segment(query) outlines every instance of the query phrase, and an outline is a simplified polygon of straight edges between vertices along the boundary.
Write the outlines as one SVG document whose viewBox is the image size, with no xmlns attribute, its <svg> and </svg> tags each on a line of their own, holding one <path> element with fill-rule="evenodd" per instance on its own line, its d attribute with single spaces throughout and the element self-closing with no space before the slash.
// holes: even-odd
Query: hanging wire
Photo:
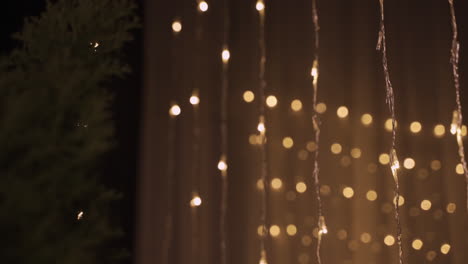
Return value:
<svg viewBox="0 0 468 264">
<path fill-rule="evenodd" d="M 266 264 L 268 259 L 265 246 L 267 235 L 266 223 L 267 213 L 267 187 L 268 169 L 266 147 L 267 142 L 265 110 L 265 92 L 267 84 L 265 76 L 266 66 L 266 56 L 265 33 L 265 0 L 258 0 L 256 4 L 256 8 L 259 13 L 259 49 L 260 53 L 259 70 L 259 123 L 257 127 L 258 130 L 262 139 L 261 150 L 261 178 L 263 185 L 262 191 L 261 214 L 260 220 L 263 231 L 260 240 L 260 264 Z"/>
<path fill-rule="evenodd" d="M 317 148 L 315 151 L 314 164 L 313 176 L 315 188 L 317 204 L 317 220 L 318 218 L 317 226 L 318 230 L 317 239 L 318 237 L 316 248 L 316 256 L 318 264 L 322 263 L 320 252 L 321 244 L 322 240 L 322 236 L 328 232 L 326 225 L 325 218 L 322 211 L 322 203 L 320 193 L 319 163 L 318 161 L 319 155 L 320 127 L 321 123 L 319 115 L 317 111 L 318 78 L 319 76 L 319 30 L 320 32 L 318 12 L 316 0 L 312 0 L 312 16 L 314 28 L 315 47 L 314 48 L 314 59 L 312 68 L 311 72 L 313 89 L 313 117 L 312 115 L 313 126 L 315 133 L 315 140 Z"/>
<path fill-rule="evenodd" d="M 460 97 L 460 86 L 458 66 L 459 60 L 459 49 L 458 32 L 454 4 L 454 0 L 448 0 L 450 8 L 451 20 L 451 24 L 453 33 L 452 37 L 451 56 L 450 61 L 452 65 L 452 69 L 456 94 L 456 109 L 453 113 L 452 123 L 451 128 L 451 133 L 455 135 L 457 140 L 458 148 L 458 152 L 461 163 L 463 167 L 465 177 L 466 185 L 466 205 L 468 211 L 468 172 L 467 165 L 464 152 L 464 147 L 462 137 L 462 124 L 463 120 L 462 115 L 462 109 Z"/>
<path fill-rule="evenodd" d="M 387 59 L 386 42 L 385 30 L 384 9 L 384 0 L 380 0 L 380 12 L 381 16 L 380 24 L 380 28 L 377 46 L 377 50 L 380 50 L 382 53 L 382 62 L 386 86 L 386 102 L 389 108 L 392 120 L 392 140 L 390 152 L 390 166 L 395 183 L 394 196 L 395 213 L 395 217 L 397 228 L 398 255 L 399 263 L 401 264 L 403 263 L 402 236 L 402 232 L 400 216 L 399 209 L 400 194 L 400 190 L 398 178 L 398 170 L 400 167 L 396 152 L 396 122 L 394 100 L 394 94 L 392 85 L 390 79 Z"/>
<path fill-rule="evenodd" d="M 224 0 L 223 15 L 224 18 L 223 47 L 221 54 L 222 64 L 222 79 L 221 102 L 221 121 L 220 125 L 221 139 L 221 156 L 218 164 L 218 168 L 221 172 L 222 184 L 220 223 L 221 255 L 221 264 L 227 264 L 227 249 L 226 218 L 228 202 L 228 159 L 227 155 L 228 149 L 228 133 L 227 129 L 228 109 L 228 88 L 229 90 L 228 76 L 230 52 L 228 47 L 230 23 L 229 8 L 229 0 Z"/>
</svg>

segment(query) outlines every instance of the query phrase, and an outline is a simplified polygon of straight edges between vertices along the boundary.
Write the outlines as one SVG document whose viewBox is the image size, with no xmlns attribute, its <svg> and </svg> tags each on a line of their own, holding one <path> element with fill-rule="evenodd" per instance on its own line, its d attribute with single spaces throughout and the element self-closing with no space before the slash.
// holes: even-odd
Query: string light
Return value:
<svg viewBox="0 0 468 264">
<path fill-rule="evenodd" d="M 266 98 L 266 103 L 268 107 L 273 108 L 277 105 L 278 101 L 276 97 L 273 95 L 271 95 Z"/>
<path fill-rule="evenodd" d="M 367 200 L 371 201 L 375 201 L 377 198 L 377 192 L 373 190 L 369 190 L 366 194 L 366 196 Z"/>
<path fill-rule="evenodd" d="M 228 167 L 225 160 L 225 157 L 222 157 L 220 161 L 219 160 L 217 167 L 219 168 L 217 169 L 223 172 L 226 171 Z"/>
<path fill-rule="evenodd" d="M 415 121 L 410 124 L 410 130 L 411 132 L 416 134 L 420 132 L 422 130 L 422 126 L 420 122 Z"/>
<path fill-rule="evenodd" d="M 200 102 L 200 100 L 197 94 L 196 93 L 195 91 L 194 94 L 191 96 L 189 100 L 192 105 L 194 105 L 194 106 L 199 104 Z"/>
<path fill-rule="evenodd" d="M 333 154 L 337 154 L 341 153 L 342 149 L 342 146 L 338 143 L 333 143 L 331 146 L 331 151 Z"/>
<path fill-rule="evenodd" d="M 198 195 L 194 195 L 192 199 L 190 201 L 190 206 L 193 207 L 198 207 L 202 204 L 202 200 L 201 199 Z"/>
<path fill-rule="evenodd" d="M 353 197 L 354 195 L 354 190 L 350 187 L 346 187 L 342 190 L 344 191 L 342 192 L 344 197 L 349 199 Z"/>
<path fill-rule="evenodd" d="M 182 29 L 182 22 L 181 24 L 180 20 L 177 19 L 173 21 L 172 25 L 172 29 L 175 34 L 180 33 Z"/>
<path fill-rule="evenodd" d="M 230 58 L 230 51 L 226 48 L 224 48 L 221 55 L 223 63 L 228 63 Z"/>
<path fill-rule="evenodd" d="M 384 242 L 387 246 L 391 246 L 394 245 L 395 241 L 395 238 L 391 235 L 387 235 L 386 237 L 385 235 Z"/>
<path fill-rule="evenodd" d="M 294 236 L 297 232 L 297 227 L 295 225 L 291 224 L 286 227 L 286 231 L 289 236 Z"/>
<path fill-rule="evenodd" d="M 422 240 L 418 239 L 414 239 L 416 240 L 413 240 L 412 245 L 413 249 L 418 250 L 420 250 L 422 248 L 423 244 Z"/>
<path fill-rule="evenodd" d="M 361 116 L 361 121 L 363 125 L 368 126 L 373 123 L 372 122 L 373 120 L 372 115 L 371 115 L 367 113 Z"/>
<path fill-rule="evenodd" d="M 273 225 L 271 226 L 269 231 L 271 236 L 274 237 L 275 237 L 279 236 L 281 231 L 278 225 Z"/>
<path fill-rule="evenodd" d="M 198 7 L 199 11 L 204 12 L 206 12 L 208 10 L 208 6 L 209 7 L 207 2 L 205 1 L 200 1 L 198 5 Z"/>
<path fill-rule="evenodd" d="M 300 111 L 302 108 L 302 102 L 300 100 L 296 99 L 292 101 L 291 104 L 291 109 L 296 112 Z"/>
<path fill-rule="evenodd" d="M 77 220 L 81 220 L 83 217 L 84 213 L 85 212 L 81 211 L 77 214 Z"/>
<path fill-rule="evenodd" d="M 294 143 L 293 139 L 290 137 L 284 137 L 282 143 L 284 148 L 289 149 L 293 147 Z"/>
<path fill-rule="evenodd" d="M 382 64 L 384 73 L 386 88 L 386 102 L 388 106 L 391 115 L 392 125 L 392 140 L 390 152 L 390 166 L 395 183 L 395 187 L 394 196 L 397 201 L 399 201 L 400 194 L 397 170 L 400 167 L 396 152 L 396 121 L 394 101 L 394 93 L 391 81 L 387 62 L 386 41 L 385 31 L 384 8 L 384 0 L 380 0 L 380 28 L 377 46 L 377 50 L 380 50 L 382 53 Z M 399 211 L 399 203 L 397 202 L 395 204 L 395 218 L 397 227 L 397 231 L 398 253 L 399 264 L 403 264 L 403 253 L 401 237 L 402 230 L 401 225 Z"/>
<path fill-rule="evenodd" d="M 415 167 L 415 163 L 414 159 L 410 158 L 406 158 L 403 163 L 404 167 L 407 169 L 413 169 Z"/>
<path fill-rule="evenodd" d="M 169 111 L 169 113 L 171 117 L 175 117 L 181 114 L 181 109 L 177 104 L 173 104 L 175 105 L 172 105 Z"/>
<path fill-rule="evenodd" d="M 444 136 L 445 132 L 445 127 L 443 125 L 439 124 L 434 127 L 434 135 L 439 138 Z"/>
<path fill-rule="evenodd" d="M 256 10 L 260 12 L 264 12 L 263 11 L 265 7 L 265 5 L 263 1 L 264 0 L 259 0 L 258 2 L 257 0 L 256 6 Z"/>
<path fill-rule="evenodd" d="M 337 109 L 337 116 L 342 119 L 347 117 L 349 113 L 349 111 L 347 107 L 343 106 L 342 106 Z"/>
<path fill-rule="evenodd" d="M 273 178 L 275 179 L 272 179 L 271 183 L 271 187 L 276 190 L 278 190 L 282 187 L 282 183 L 281 179 L 277 178 Z"/>
<path fill-rule="evenodd" d="M 451 246 L 448 244 L 443 244 L 440 249 L 441 253 L 444 254 L 448 254 L 450 250 Z"/>
<path fill-rule="evenodd" d="M 253 92 L 248 90 L 243 93 L 243 97 L 244 101 L 248 103 L 252 102 L 255 98 L 255 96 Z"/>
<path fill-rule="evenodd" d="M 303 182 L 298 182 L 296 185 L 296 191 L 299 193 L 304 193 L 307 189 L 307 185 Z"/>
</svg>

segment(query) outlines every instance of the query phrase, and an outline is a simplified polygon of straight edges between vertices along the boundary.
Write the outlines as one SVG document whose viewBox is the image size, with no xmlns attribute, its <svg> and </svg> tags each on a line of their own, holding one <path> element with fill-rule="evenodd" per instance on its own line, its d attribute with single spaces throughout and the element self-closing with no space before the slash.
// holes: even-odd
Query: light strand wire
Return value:
<svg viewBox="0 0 468 264">
<path fill-rule="evenodd" d="M 450 61 L 452 65 L 452 69 L 455 89 L 456 95 L 456 109 L 453 113 L 452 123 L 451 130 L 452 134 L 456 135 L 457 142 L 458 148 L 458 153 L 461 163 L 463 167 L 466 185 L 466 205 L 468 211 L 468 172 L 466 158 L 465 160 L 464 147 L 462 137 L 462 124 L 463 120 L 462 115 L 462 107 L 460 97 L 460 86 L 458 65 L 459 63 L 459 48 L 458 31 L 455 11 L 454 4 L 454 0 L 448 0 L 450 8 L 452 33 L 451 57 Z"/>
<path fill-rule="evenodd" d="M 266 146 L 267 142 L 265 110 L 265 92 L 267 84 L 265 76 L 266 66 L 265 21 L 265 10 L 266 8 L 264 0 L 258 0 L 256 8 L 259 13 L 259 50 L 260 54 L 259 69 L 259 124 L 258 129 L 262 138 L 262 143 L 260 147 L 261 157 L 261 178 L 263 185 L 261 203 L 261 213 L 260 220 L 263 231 L 260 240 L 260 264 L 264 264 L 268 263 L 268 259 L 266 249 L 267 230 L 266 226 L 267 214 L 267 200 L 268 168 Z"/>
<path fill-rule="evenodd" d="M 318 12 L 316 0 L 312 0 L 312 15 L 314 30 L 315 45 L 314 46 L 314 59 L 311 73 L 313 90 L 313 117 L 312 115 L 313 126 L 315 133 L 315 140 L 317 148 L 315 151 L 313 177 L 315 188 L 317 204 L 317 225 L 318 231 L 317 238 L 316 253 L 317 263 L 321 264 L 322 262 L 320 251 L 322 240 L 322 236 L 328 232 L 322 210 L 322 203 L 320 193 L 320 182 L 319 173 L 320 169 L 318 160 L 319 156 L 320 127 L 321 123 L 319 115 L 317 111 L 318 78 L 319 76 L 319 32 L 320 30 Z"/>
<path fill-rule="evenodd" d="M 228 78 L 229 62 L 230 52 L 228 46 L 230 25 L 229 0 L 224 0 L 223 13 L 224 24 L 223 25 L 223 47 L 221 52 L 222 68 L 222 78 L 221 101 L 221 120 L 220 124 L 221 140 L 221 155 L 218 167 L 221 173 L 222 186 L 221 193 L 220 231 L 221 264 L 227 264 L 227 225 L 226 225 L 228 201 L 228 154 L 227 156 L 228 148 L 228 130 L 227 126 L 228 118 L 228 91 L 229 87 Z"/>
<path fill-rule="evenodd" d="M 386 103 L 388 106 L 392 120 L 392 140 L 390 152 L 390 166 L 395 183 L 394 194 L 395 217 L 397 232 L 398 256 L 399 264 L 403 264 L 402 234 L 402 231 L 399 208 L 400 194 L 400 189 L 398 175 L 398 170 L 400 166 L 397 156 L 396 149 L 396 121 L 394 101 L 394 93 L 392 84 L 390 80 L 389 68 L 387 60 L 386 39 L 385 31 L 384 8 L 384 0 L 380 0 L 380 28 L 377 46 L 377 50 L 382 51 L 382 62 L 386 88 Z"/>
</svg>

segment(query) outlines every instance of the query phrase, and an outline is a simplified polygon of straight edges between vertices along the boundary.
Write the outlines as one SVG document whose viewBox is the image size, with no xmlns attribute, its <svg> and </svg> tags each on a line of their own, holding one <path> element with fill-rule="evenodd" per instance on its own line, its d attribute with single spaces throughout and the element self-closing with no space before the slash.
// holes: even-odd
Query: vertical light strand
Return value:
<svg viewBox="0 0 468 264">
<path fill-rule="evenodd" d="M 257 128 L 260 134 L 262 141 L 260 148 L 261 154 L 261 177 L 263 185 L 261 203 L 261 213 L 260 220 L 263 230 L 260 240 L 260 264 L 268 264 L 268 258 L 265 245 L 267 236 L 266 220 L 267 216 L 267 185 L 268 169 L 266 147 L 267 142 L 265 110 L 265 95 L 266 85 L 267 85 L 265 76 L 266 66 L 266 55 L 265 32 L 265 0 L 258 0 L 256 4 L 256 8 L 259 14 L 259 50 L 260 54 L 259 69 L 259 122 Z"/>
<path fill-rule="evenodd" d="M 466 185 L 466 205 L 468 211 L 468 172 L 467 165 L 464 152 L 464 147 L 462 137 L 462 109 L 460 97 L 460 86 L 458 66 L 459 60 L 459 49 L 458 32 L 454 4 L 453 0 L 448 0 L 450 8 L 452 32 L 453 34 L 451 50 L 451 59 L 452 69 L 456 94 L 456 109 L 453 113 L 451 128 L 451 133 L 455 135 L 457 140 L 458 148 L 458 152 L 461 163 L 463 167 L 465 177 Z"/>
<path fill-rule="evenodd" d="M 167 204 L 165 222 L 165 228 L 163 244 L 162 251 L 162 264 L 169 264 L 170 262 L 169 254 L 172 241 L 173 229 L 173 196 L 175 164 L 175 145 L 176 117 L 181 113 L 181 109 L 176 103 L 172 103 L 169 111 L 168 130 L 167 145 L 168 143 L 167 152 L 167 169 L 166 173 L 167 185 Z"/>
<path fill-rule="evenodd" d="M 320 184 L 319 171 L 320 169 L 318 160 L 319 156 L 320 127 L 321 123 L 318 113 L 317 108 L 318 81 L 319 73 L 319 32 L 320 30 L 318 12 L 316 0 L 312 0 L 312 15 L 314 30 L 315 45 L 314 50 L 314 58 L 311 71 L 313 91 L 313 117 L 312 115 L 313 126 L 315 133 L 315 141 L 317 147 L 315 151 L 314 164 L 313 177 L 315 188 L 317 204 L 317 225 L 318 231 L 317 238 L 316 253 L 317 263 L 320 264 L 322 263 L 320 252 L 322 236 L 328 232 L 324 216 L 322 210 L 322 203 L 320 193 Z"/>
<path fill-rule="evenodd" d="M 228 109 L 228 76 L 230 53 L 228 44 L 229 38 L 230 23 L 229 4 L 229 0 L 224 0 L 223 13 L 223 45 L 221 53 L 222 67 L 222 79 L 221 102 L 221 121 L 220 125 L 221 139 L 221 156 L 218 164 L 218 168 L 221 173 L 222 186 L 221 193 L 221 202 L 220 225 L 220 234 L 221 264 L 227 264 L 227 243 L 226 218 L 228 203 L 228 157 L 227 153 L 228 149 L 228 133 L 227 129 Z"/>
<path fill-rule="evenodd" d="M 384 17 L 384 0 L 380 0 L 380 12 L 381 16 L 380 23 L 380 28 L 377 46 L 377 50 L 380 50 L 382 53 L 382 62 L 385 80 L 386 88 L 386 102 L 389 108 L 392 120 L 392 140 L 390 152 L 390 163 L 389 163 L 393 177 L 395 182 L 394 197 L 395 213 L 395 217 L 397 228 L 398 256 L 399 262 L 401 264 L 403 263 L 402 236 L 401 219 L 400 221 L 399 206 L 400 194 L 398 174 L 398 170 L 400 167 L 396 151 L 396 122 L 394 100 L 394 94 L 392 84 L 391 84 L 388 66 L 386 50 L 385 22 Z"/>
</svg>

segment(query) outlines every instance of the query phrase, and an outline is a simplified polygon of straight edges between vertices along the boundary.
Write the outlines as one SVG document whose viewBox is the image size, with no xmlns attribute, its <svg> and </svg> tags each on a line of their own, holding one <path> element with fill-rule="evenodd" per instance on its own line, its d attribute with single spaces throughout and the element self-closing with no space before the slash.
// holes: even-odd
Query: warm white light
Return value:
<svg viewBox="0 0 468 264">
<path fill-rule="evenodd" d="M 228 167 L 225 161 L 224 160 L 220 160 L 218 163 L 218 170 L 222 171 L 226 171 Z"/>
<path fill-rule="evenodd" d="M 315 112 L 322 114 L 326 112 L 327 107 L 325 103 L 318 103 L 316 106 L 315 110 L 317 111 Z"/>
<path fill-rule="evenodd" d="M 271 183 L 271 187 L 276 190 L 279 190 L 282 186 L 282 180 L 278 178 L 273 178 L 275 179 L 272 179 Z"/>
<path fill-rule="evenodd" d="M 369 190 L 366 194 L 366 196 L 367 200 L 371 201 L 375 201 L 376 200 L 378 196 L 376 191 L 372 190 Z"/>
<path fill-rule="evenodd" d="M 324 216 L 320 216 L 319 219 L 319 229 L 318 234 L 320 235 L 329 233 L 328 232 L 328 230 L 326 225 Z"/>
<path fill-rule="evenodd" d="M 249 103 L 253 101 L 255 97 L 253 92 L 248 90 L 243 93 L 243 98 L 245 102 Z"/>
<path fill-rule="evenodd" d="M 448 244 L 443 244 L 440 249 L 441 253 L 444 254 L 448 254 L 450 250 L 451 246 Z"/>
<path fill-rule="evenodd" d="M 180 21 L 179 20 L 175 20 L 172 24 L 172 29 L 174 33 L 178 33 L 181 32 L 182 28 L 182 25 Z"/>
<path fill-rule="evenodd" d="M 418 239 L 415 239 L 414 241 L 413 239 L 412 246 L 415 250 L 420 250 L 422 248 L 423 244 L 422 240 Z"/>
<path fill-rule="evenodd" d="M 345 187 L 342 192 L 344 197 L 348 198 L 348 199 L 353 197 L 354 195 L 354 190 L 350 187 Z"/>
<path fill-rule="evenodd" d="M 312 67 L 311 71 L 311 75 L 314 79 L 317 78 L 318 74 L 318 68 L 316 67 Z"/>
<path fill-rule="evenodd" d="M 342 146 L 338 143 L 333 143 L 331 146 L 331 151 L 333 154 L 337 154 L 341 153 L 342 149 Z"/>
<path fill-rule="evenodd" d="M 302 102 L 300 100 L 296 99 L 292 101 L 291 104 L 291 109 L 296 112 L 300 111 L 302 108 Z"/>
<path fill-rule="evenodd" d="M 193 94 L 190 98 L 190 103 L 193 105 L 198 105 L 200 102 L 200 100 L 198 96 L 194 95 Z"/>
<path fill-rule="evenodd" d="M 419 133 L 422 130 L 422 126 L 420 122 L 415 121 L 410 124 L 410 130 L 411 132 L 417 134 L 415 133 Z"/>
<path fill-rule="evenodd" d="M 263 11 L 265 7 L 265 6 L 262 0 L 258 0 L 260 1 L 257 1 L 256 6 L 257 11 Z"/>
<path fill-rule="evenodd" d="M 410 158 L 407 158 L 405 159 L 403 164 L 406 169 L 413 169 L 415 167 L 415 163 L 414 159 Z"/>
<path fill-rule="evenodd" d="M 464 174 L 464 169 L 462 164 L 460 163 L 458 164 L 457 164 L 455 169 L 456 173 L 461 175 Z"/>
<path fill-rule="evenodd" d="M 260 133 L 264 133 L 266 129 L 265 130 L 265 126 L 263 122 L 260 122 L 257 127 L 257 129 Z"/>
<path fill-rule="evenodd" d="M 340 118 L 346 118 L 348 116 L 349 112 L 348 108 L 346 106 L 342 106 L 337 109 L 337 116 Z"/>
<path fill-rule="evenodd" d="M 230 57 L 230 51 L 226 49 L 225 48 L 222 52 L 222 59 L 223 63 L 227 63 L 229 61 Z"/>
<path fill-rule="evenodd" d="M 266 98 L 266 103 L 268 107 L 272 108 L 276 106 L 278 102 L 277 98 L 273 95 L 271 95 Z"/>
<path fill-rule="evenodd" d="M 178 116 L 181 112 L 181 108 L 177 105 L 176 104 L 174 105 L 170 108 L 169 114 L 172 116 Z"/>
<path fill-rule="evenodd" d="M 83 217 L 84 213 L 85 212 L 81 211 L 77 214 L 77 220 L 81 220 Z"/>
<path fill-rule="evenodd" d="M 266 252 L 267 251 L 263 250 L 261 252 L 261 257 L 259 263 L 260 264 L 268 264 L 266 256 Z"/>
<path fill-rule="evenodd" d="M 286 231 L 289 236 L 294 236 L 297 232 L 297 227 L 295 225 L 291 224 L 287 226 Z"/>
<path fill-rule="evenodd" d="M 388 246 L 392 246 L 395 242 L 395 238 L 391 235 L 387 235 L 384 239 L 384 243 Z"/>
<path fill-rule="evenodd" d="M 205 12 L 208 10 L 208 3 L 206 1 L 202 1 L 200 2 L 198 7 L 200 11 Z"/>
<path fill-rule="evenodd" d="M 445 132 L 445 127 L 443 125 L 439 124 L 434 127 L 434 135 L 439 138 L 444 136 Z"/>
<path fill-rule="evenodd" d="M 276 237 L 280 235 L 280 227 L 277 225 L 272 225 L 270 228 L 270 234 L 272 237 Z"/>
<path fill-rule="evenodd" d="M 368 126 L 372 123 L 373 120 L 372 115 L 371 115 L 367 113 L 365 114 L 363 114 L 361 118 L 361 121 L 363 125 Z"/>
<path fill-rule="evenodd" d="M 296 185 L 296 191 L 299 193 L 304 193 L 307 189 L 307 185 L 303 182 L 298 182 Z"/>
<path fill-rule="evenodd" d="M 430 201 L 428 200 L 423 200 L 421 203 L 421 209 L 426 210 L 424 211 L 430 210 L 430 209 L 432 205 Z"/>
<path fill-rule="evenodd" d="M 388 154 L 384 153 L 383 153 L 379 155 L 379 162 L 383 165 L 385 165 L 389 163 L 390 162 L 390 158 Z"/>
<path fill-rule="evenodd" d="M 294 143 L 293 139 L 290 137 L 284 137 L 282 143 L 284 148 L 289 149 L 293 147 Z"/>
<path fill-rule="evenodd" d="M 394 149 L 392 149 L 390 155 L 391 168 L 392 172 L 395 182 L 398 182 L 398 176 L 397 171 L 400 167 L 400 165 L 399 161 L 397 157 L 396 150 Z"/>
<path fill-rule="evenodd" d="M 202 202 L 201 198 L 197 195 L 195 196 L 194 196 L 190 202 L 190 206 L 192 207 L 196 207 L 200 206 Z"/>
</svg>

